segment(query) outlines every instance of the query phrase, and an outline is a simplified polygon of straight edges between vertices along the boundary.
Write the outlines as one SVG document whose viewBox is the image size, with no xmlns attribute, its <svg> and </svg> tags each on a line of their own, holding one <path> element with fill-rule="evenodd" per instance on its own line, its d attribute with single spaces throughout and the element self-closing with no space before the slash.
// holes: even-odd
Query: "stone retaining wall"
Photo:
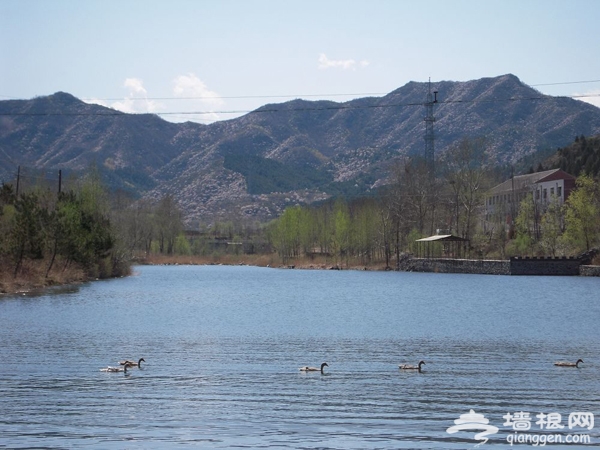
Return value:
<svg viewBox="0 0 600 450">
<path fill-rule="evenodd" d="M 574 276 L 579 275 L 579 269 L 581 262 L 579 258 L 569 257 L 560 257 L 556 258 L 550 257 L 511 257 L 510 264 L 511 275 L 531 275 Z"/>
<path fill-rule="evenodd" d="M 399 264 L 398 270 L 410 272 L 457 273 L 503 275 L 515 275 L 578 276 L 595 276 L 600 277 L 600 266 L 580 265 L 580 261 L 576 258 L 528 258 L 511 258 L 511 260 L 483 260 L 420 258 L 405 257 Z"/>
<path fill-rule="evenodd" d="M 506 260 L 478 260 L 456 259 L 437 259 L 415 258 L 408 258 L 400 263 L 399 270 L 413 272 L 457 273 L 483 274 L 500 275 L 510 275 L 510 261 Z"/>
<path fill-rule="evenodd" d="M 591 276 L 600 277 L 600 266 L 584 265 L 579 266 L 580 271 L 580 275 L 583 276 Z"/>
</svg>

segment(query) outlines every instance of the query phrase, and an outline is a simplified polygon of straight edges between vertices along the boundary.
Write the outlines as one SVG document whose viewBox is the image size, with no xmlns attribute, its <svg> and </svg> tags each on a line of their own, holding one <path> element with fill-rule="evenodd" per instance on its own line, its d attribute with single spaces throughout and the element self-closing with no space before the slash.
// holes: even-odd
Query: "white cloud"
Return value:
<svg viewBox="0 0 600 450">
<path fill-rule="evenodd" d="M 147 96 L 147 91 L 143 86 L 143 81 L 139 79 L 135 78 L 127 78 L 124 83 L 124 87 L 129 88 L 133 93 L 140 94 Z"/>
<path fill-rule="evenodd" d="M 589 91 L 584 93 L 577 93 L 573 94 L 577 99 L 591 104 L 597 107 L 600 107 L 600 89 L 596 89 L 596 90 Z"/>
<path fill-rule="evenodd" d="M 113 102 L 110 106 L 114 109 L 127 113 L 153 113 L 157 111 L 156 102 L 142 98 L 127 97 L 121 101 Z"/>
<path fill-rule="evenodd" d="M 212 91 L 194 74 L 180 75 L 172 80 L 172 93 L 175 98 L 169 99 L 168 108 L 164 104 L 153 99 L 144 85 L 143 80 L 136 78 L 126 78 L 123 83 L 123 87 L 128 91 L 123 99 L 109 101 L 105 99 L 88 99 L 86 103 L 94 103 L 126 113 L 157 113 L 166 120 L 177 122 L 192 121 L 203 123 L 208 123 L 223 119 L 214 109 L 218 106 L 224 105 L 224 101 L 217 92 Z"/>
<path fill-rule="evenodd" d="M 224 103 L 223 99 L 216 92 L 209 90 L 205 83 L 194 74 L 192 73 L 186 75 L 180 75 L 173 80 L 173 92 L 175 96 L 182 97 L 192 97 L 206 104 L 215 105 L 223 105 Z"/>
<path fill-rule="evenodd" d="M 84 99 L 85 102 L 89 104 L 95 104 L 106 107 L 109 107 L 109 104 L 104 100 L 95 98 L 92 98 L 88 99 Z"/>
<path fill-rule="evenodd" d="M 325 69 L 336 68 L 344 70 L 356 70 L 357 67 L 365 67 L 369 65 L 369 61 L 363 60 L 358 62 L 354 59 L 338 60 L 329 59 L 324 53 L 321 53 L 318 60 L 319 64 L 319 69 Z"/>
<path fill-rule="evenodd" d="M 161 105 L 155 101 L 148 98 L 148 93 L 143 84 L 143 80 L 136 78 L 126 78 L 122 86 L 128 90 L 127 95 L 121 100 L 115 101 L 109 104 L 100 100 L 93 100 L 88 102 L 95 103 L 110 107 L 117 110 L 127 113 L 153 113 L 159 110 Z"/>
</svg>

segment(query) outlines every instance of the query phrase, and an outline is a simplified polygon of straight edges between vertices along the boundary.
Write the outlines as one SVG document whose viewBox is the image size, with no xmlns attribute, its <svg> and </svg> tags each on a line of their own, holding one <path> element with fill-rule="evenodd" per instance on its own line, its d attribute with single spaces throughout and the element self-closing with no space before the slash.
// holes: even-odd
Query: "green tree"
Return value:
<svg viewBox="0 0 600 450">
<path fill-rule="evenodd" d="M 306 207 L 298 207 L 298 235 L 299 245 L 303 254 L 312 254 L 316 239 L 316 230 L 314 221 L 314 217 L 310 209 Z"/>
<path fill-rule="evenodd" d="M 329 205 L 326 204 L 316 209 L 314 213 L 314 219 L 316 242 L 321 253 L 327 255 L 331 252 L 332 240 L 334 232 L 333 229 L 333 222 Z"/>
<path fill-rule="evenodd" d="M 564 216 L 564 209 L 559 198 L 554 196 L 551 200 L 546 211 L 543 215 L 541 221 L 541 235 L 540 244 L 545 253 L 553 256 L 553 257 L 557 256 L 561 241 L 561 237 L 563 232 Z"/>
<path fill-rule="evenodd" d="M 33 192 L 21 194 L 15 203 L 15 210 L 14 225 L 9 236 L 11 250 L 15 263 L 14 276 L 16 277 L 20 269 L 25 258 L 38 259 L 42 259 L 44 255 L 45 224 L 48 218 L 48 212 L 40 207 L 38 195 Z"/>
<path fill-rule="evenodd" d="M 285 209 L 283 214 L 273 223 L 271 230 L 271 240 L 283 262 L 287 263 L 289 259 L 299 256 L 300 246 L 300 228 L 301 206 L 290 207 Z"/>
<path fill-rule="evenodd" d="M 346 265 L 348 265 L 348 254 L 350 242 L 351 230 L 351 225 L 350 216 L 347 204 L 341 200 L 337 200 L 334 206 L 334 229 L 333 244 L 336 257 L 338 257 L 340 262 L 344 259 L 346 259 Z"/>
<path fill-rule="evenodd" d="M 359 257 L 362 264 L 368 264 L 373 260 L 378 246 L 379 234 L 378 226 L 383 224 L 379 221 L 380 217 L 378 205 L 370 199 L 354 202 L 352 218 L 351 247 L 352 253 Z"/>
<path fill-rule="evenodd" d="M 75 194 L 72 191 L 67 193 L 60 193 L 54 211 L 50 214 L 48 232 L 48 246 L 50 247 L 51 257 L 46 273 L 47 278 L 56 260 L 57 255 L 61 254 L 67 257 L 67 263 L 72 259 L 76 259 L 78 255 L 83 251 L 79 249 L 78 244 L 82 244 L 77 238 L 79 233 L 80 221 L 80 211 Z"/>
<path fill-rule="evenodd" d="M 155 212 L 156 228 L 159 251 L 162 254 L 173 254 L 177 236 L 183 231 L 183 227 L 182 214 L 173 196 L 168 194 L 162 198 L 157 207 Z"/>
<path fill-rule="evenodd" d="M 521 254 L 533 253 L 535 244 L 534 231 L 536 224 L 536 220 L 535 216 L 536 212 L 533 196 L 527 195 L 520 203 L 519 212 L 515 220 L 515 231 L 516 235 L 514 243 L 517 251 Z"/>
<path fill-rule="evenodd" d="M 573 247 L 575 251 L 584 250 L 588 250 L 600 243 L 600 193 L 598 184 L 590 177 L 582 174 L 577 180 L 575 191 L 571 193 L 567 200 L 565 207 L 566 210 L 565 215 L 566 226 L 565 231 L 565 238 Z"/>
<path fill-rule="evenodd" d="M 78 195 L 81 203 L 81 222 L 80 237 L 84 243 L 84 260 L 80 262 L 86 266 L 90 275 L 103 278 L 113 275 L 114 252 L 115 238 L 110 219 L 110 206 L 108 194 L 99 177 L 93 172 L 84 182 Z"/>
<path fill-rule="evenodd" d="M 190 243 L 183 232 L 176 237 L 175 244 L 175 253 L 179 255 L 191 255 L 192 252 Z"/>
</svg>

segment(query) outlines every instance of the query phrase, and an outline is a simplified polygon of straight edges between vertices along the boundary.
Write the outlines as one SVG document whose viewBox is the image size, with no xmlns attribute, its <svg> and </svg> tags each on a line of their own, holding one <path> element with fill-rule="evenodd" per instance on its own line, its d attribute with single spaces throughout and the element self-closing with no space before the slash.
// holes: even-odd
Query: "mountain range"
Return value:
<svg viewBox="0 0 600 450">
<path fill-rule="evenodd" d="M 241 216 L 259 220 L 275 218 L 286 206 L 322 200 L 334 195 L 360 195 L 387 183 L 389 168 L 393 161 L 405 155 L 423 154 L 425 145 L 425 105 L 429 89 L 437 91 L 437 101 L 434 105 L 435 155 L 442 154 L 463 138 L 485 137 L 490 150 L 499 164 L 512 164 L 539 151 L 553 149 L 570 144 L 576 136 L 600 135 L 600 108 L 571 98 L 546 96 L 510 74 L 464 82 L 444 81 L 434 83 L 410 82 L 385 96 L 360 98 L 346 102 L 294 100 L 282 103 L 265 105 L 239 118 L 205 125 L 190 122 L 170 123 L 153 114 L 127 114 L 98 105 L 85 103 L 69 94 L 61 92 L 28 100 L 0 100 L 0 180 L 13 181 L 18 166 L 47 170 L 85 171 L 95 164 L 111 187 L 125 189 L 139 196 L 156 199 L 170 192 L 177 199 L 189 224 Z"/>
</svg>

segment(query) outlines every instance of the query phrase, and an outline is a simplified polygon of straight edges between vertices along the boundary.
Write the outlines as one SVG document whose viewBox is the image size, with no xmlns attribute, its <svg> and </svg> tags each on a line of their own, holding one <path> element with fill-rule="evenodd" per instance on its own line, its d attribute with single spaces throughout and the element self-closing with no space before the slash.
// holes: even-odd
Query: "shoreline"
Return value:
<svg viewBox="0 0 600 450">
<path fill-rule="evenodd" d="M 131 271 L 129 267 L 124 273 L 110 277 L 90 274 L 90 269 L 86 270 L 82 267 L 75 264 L 71 264 L 62 268 L 56 267 L 46 276 L 48 266 L 48 262 L 45 258 L 38 260 L 24 260 L 21 268 L 16 276 L 13 275 L 13 269 L 10 269 L 11 265 L 6 261 L 0 261 L 0 298 L 12 295 L 22 295 L 42 293 L 53 288 L 61 288 L 80 285 L 89 282 L 104 279 L 117 278 L 131 275 Z"/>
<path fill-rule="evenodd" d="M 171 256 L 153 255 L 148 257 L 133 259 L 132 265 L 241 265 L 260 267 L 309 270 L 367 270 L 376 271 L 395 270 L 392 268 L 386 268 L 385 263 L 381 262 L 374 262 L 370 264 L 338 264 L 334 262 L 333 258 L 326 258 L 321 256 L 312 258 L 308 257 L 296 258 L 286 263 L 281 263 L 278 257 L 271 255 L 224 255 L 223 257 L 181 256 Z"/>
<path fill-rule="evenodd" d="M 0 277 L 0 298 L 7 296 L 43 293 L 54 288 L 65 288 L 103 279 L 117 278 L 132 275 L 131 268 L 135 265 L 241 265 L 276 268 L 308 270 L 365 270 L 382 271 L 394 269 L 386 269 L 384 263 L 374 263 L 370 265 L 336 265 L 331 258 L 318 257 L 312 258 L 298 258 L 288 264 L 282 264 L 276 255 L 224 255 L 219 257 L 211 256 L 174 256 L 153 255 L 142 258 L 133 258 L 130 264 L 130 273 L 114 277 L 100 278 L 86 275 L 82 269 L 74 268 L 53 275 L 47 278 L 42 275 L 45 266 L 43 261 L 39 262 L 29 261 L 24 265 L 24 270 L 15 278 L 5 272 L 4 276 Z"/>
<path fill-rule="evenodd" d="M 322 256 L 297 258 L 283 265 L 276 255 L 247 255 L 199 256 L 174 256 L 152 255 L 148 257 L 131 259 L 129 274 L 105 278 L 99 278 L 86 275 L 82 269 L 74 268 L 51 277 L 46 278 L 39 275 L 40 268 L 43 268 L 43 263 L 38 263 L 28 262 L 26 269 L 23 274 L 15 278 L 9 276 L 0 278 L 0 298 L 7 296 L 42 294 L 54 288 L 66 288 L 79 286 L 85 283 L 107 279 L 118 278 L 132 275 L 131 267 L 139 265 L 219 265 L 238 266 L 242 265 L 283 269 L 311 270 L 345 270 L 368 271 L 396 271 L 394 267 L 386 267 L 385 262 L 374 262 L 370 264 L 336 264 L 333 258 L 327 258 Z M 484 273 L 465 270 L 449 272 L 441 269 L 422 270 L 410 268 L 403 264 L 404 268 L 398 271 L 445 273 Z M 600 276 L 600 266 L 581 266 L 586 268 L 585 272 L 576 276 Z M 489 272 L 486 274 L 502 274 Z M 508 272 L 501 275 L 510 275 Z"/>
</svg>

